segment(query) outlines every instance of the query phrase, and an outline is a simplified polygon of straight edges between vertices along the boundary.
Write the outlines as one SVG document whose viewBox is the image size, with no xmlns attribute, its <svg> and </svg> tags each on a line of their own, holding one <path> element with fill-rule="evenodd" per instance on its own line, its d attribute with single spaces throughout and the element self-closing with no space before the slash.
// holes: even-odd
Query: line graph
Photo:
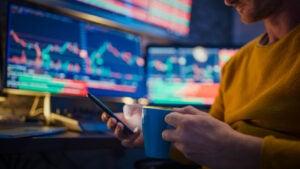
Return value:
<svg viewBox="0 0 300 169">
<path fill-rule="evenodd" d="M 148 94 L 150 103 L 172 105 L 172 104 L 179 105 L 193 104 L 196 105 L 211 105 L 217 95 L 219 86 L 221 71 L 222 67 L 238 49 L 236 48 L 225 48 L 194 47 L 194 48 L 182 46 L 183 47 L 173 46 L 168 46 L 164 47 L 160 46 L 156 47 L 149 47 L 147 51 L 147 77 L 148 75 L 147 84 Z"/>
<path fill-rule="evenodd" d="M 139 98 L 144 96 L 144 66 L 145 62 L 140 50 L 141 46 L 141 40 L 138 35 L 93 23 L 72 16 L 62 15 L 58 13 L 46 11 L 42 9 L 19 5 L 12 5 L 10 8 L 9 23 L 8 28 L 5 65 L 6 76 L 5 83 L 6 87 L 11 88 L 50 92 L 54 93 L 78 95 L 82 96 L 86 94 L 88 90 L 99 96 L 110 96 Z"/>
<path fill-rule="evenodd" d="M 175 77 L 177 82 L 178 78 L 182 80 L 182 81 L 186 81 L 209 82 L 213 82 L 217 80 L 218 80 L 219 72 L 220 74 L 219 69 L 218 60 L 214 61 L 216 59 L 212 58 L 209 58 L 212 60 L 208 60 L 208 63 L 200 63 L 193 59 L 192 55 L 188 56 L 174 56 L 171 55 L 167 56 L 152 56 L 152 57 L 149 61 L 148 66 L 148 70 L 152 76 L 153 75 L 160 76 L 169 79 L 169 80 Z"/>
<path fill-rule="evenodd" d="M 124 62 L 129 66 L 133 66 L 144 67 L 144 61 L 140 56 L 135 56 L 129 52 L 121 52 L 109 42 L 105 42 L 96 50 L 91 52 L 91 54 L 89 57 L 87 50 L 79 48 L 76 42 L 64 42 L 60 45 L 61 44 L 48 44 L 44 42 L 40 41 L 36 41 L 33 39 L 23 39 L 12 29 L 9 34 L 10 34 L 12 42 L 11 46 L 11 50 L 12 54 L 7 60 L 12 63 L 17 63 L 37 67 L 41 67 L 45 69 L 53 69 L 62 71 L 67 72 L 80 72 L 88 74 L 94 74 L 117 78 L 116 73 L 118 72 L 109 72 L 109 68 L 107 68 L 103 61 L 107 54 L 107 53 L 112 54 L 115 58 L 119 59 L 118 62 Z"/>
</svg>

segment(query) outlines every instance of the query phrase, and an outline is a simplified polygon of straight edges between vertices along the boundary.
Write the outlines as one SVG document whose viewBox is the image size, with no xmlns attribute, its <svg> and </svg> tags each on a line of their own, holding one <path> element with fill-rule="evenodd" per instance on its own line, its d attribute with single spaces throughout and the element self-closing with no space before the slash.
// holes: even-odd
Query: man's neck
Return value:
<svg viewBox="0 0 300 169">
<path fill-rule="evenodd" d="M 293 2 L 295 3 L 289 2 L 286 5 L 285 1 L 283 5 L 275 14 L 265 19 L 264 22 L 268 37 L 268 43 L 266 44 L 271 44 L 279 40 L 299 24 L 300 24 L 300 0 L 296 0 L 299 2 Z"/>
</svg>

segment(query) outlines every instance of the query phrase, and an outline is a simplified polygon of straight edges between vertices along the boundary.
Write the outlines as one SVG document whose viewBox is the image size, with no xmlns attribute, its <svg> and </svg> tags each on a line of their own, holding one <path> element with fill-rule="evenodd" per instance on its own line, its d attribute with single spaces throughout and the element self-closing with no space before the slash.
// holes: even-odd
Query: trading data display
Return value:
<svg viewBox="0 0 300 169">
<path fill-rule="evenodd" d="M 146 84 L 148 92 L 149 103 L 163 105 L 184 105 L 188 104 L 195 105 L 209 106 L 213 103 L 218 91 L 222 67 L 238 50 L 237 48 L 213 47 L 206 47 L 196 46 L 192 47 L 182 46 L 151 46 L 147 48 L 147 80 Z"/>
<path fill-rule="evenodd" d="M 71 17 L 34 8 L 17 5 L 11 5 L 10 9 L 7 39 L 6 66 L 6 73 L 5 86 L 8 88 L 46 92 L 50 92 L 56 94 L 84 96 L 90 91 L 99 96 L 128 97 L 139 98 L 144 96 L 144 60 L 141 54 L 141 38 L 133 34 L 128 33 L 91 23 Z"/>
<path fill-rule="evenodd" d="M 103 10 L 102 17 L 106 17 L 111 20 L 115 21 L 118 23 L 123 23 L 129 25 L 133 23 L 138 27 L 143 26 L 143 28 L 150 28 L 150 26 L 154 26 L 168 31 L 171 33 L 179 35 L 184 36 L 188 35 L 191 15 L 192 5 L 192 0 L 76 0 L 76 2 L 84 3 L 96 8 Z M 106 14 L 105 11 L 109 11 Z M 144 29 L 143 31 L 148 31 Z M 148 27 L 145 25 L 149 25 Z"/>
</svg>

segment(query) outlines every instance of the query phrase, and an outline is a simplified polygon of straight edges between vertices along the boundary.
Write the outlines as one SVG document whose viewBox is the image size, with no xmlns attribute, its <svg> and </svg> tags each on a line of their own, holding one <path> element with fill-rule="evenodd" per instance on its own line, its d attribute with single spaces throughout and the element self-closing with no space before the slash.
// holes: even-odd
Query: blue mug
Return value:
<svg viewBox="0 0 300 169">
<path fill-rule="evenodd" d="M 168 109 L 157 107 L 148 106 L 144 106 L 142 110 L 142 131 L 144 139 L 145 153 L 147 157 L 163 159 L 169 158 L 170 146 L 170 142 L 168 142 L 162 139 L 162 133 L 165 129 L 169 128 L 169 126 L 164 120 L 165 116 L 173 111 L 171 110 L 173 109 Z"/>
</svg>

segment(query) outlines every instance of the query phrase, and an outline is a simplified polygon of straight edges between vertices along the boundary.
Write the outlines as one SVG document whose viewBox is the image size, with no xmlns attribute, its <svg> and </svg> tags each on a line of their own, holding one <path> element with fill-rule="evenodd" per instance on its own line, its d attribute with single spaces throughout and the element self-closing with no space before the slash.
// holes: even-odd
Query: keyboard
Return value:
<svg viewBox="0 0 300 169">
<path fill-rule="evenodd" d="M 47 126 L 41 125 L 15 124 L 11 123 L 13 124 L 0 124 L 0 139 L 7 138 L 18 138 L 29 137 L 45 135 L 57 134 L 66 131 L 66 128 L 62 127 Z"/>
</svg>

